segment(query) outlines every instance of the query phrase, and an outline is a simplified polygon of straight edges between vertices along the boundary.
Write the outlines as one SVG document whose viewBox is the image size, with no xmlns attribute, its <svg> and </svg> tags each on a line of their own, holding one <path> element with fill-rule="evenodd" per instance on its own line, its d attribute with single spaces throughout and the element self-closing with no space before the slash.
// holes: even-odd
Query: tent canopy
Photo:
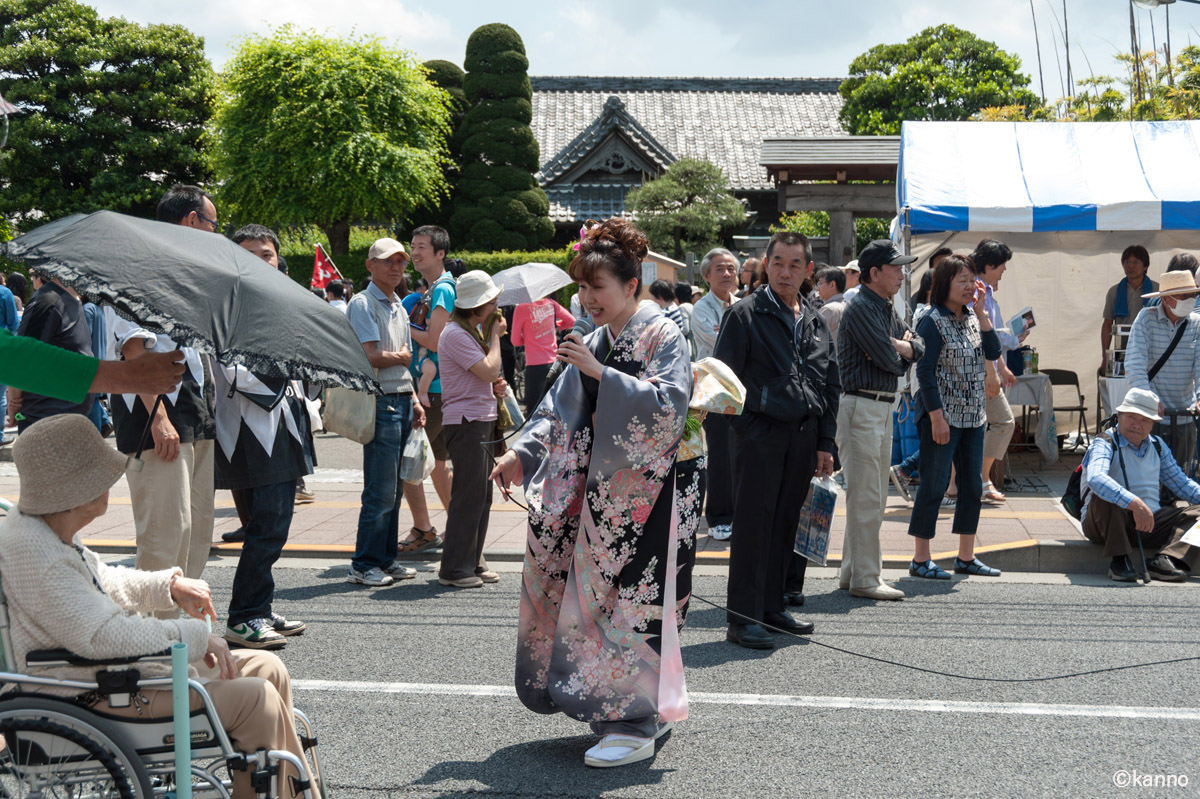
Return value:
<svg viewBox="0 0 1200 799">
<path fill-rule="evenodd" d="M 912 233 L 971 231 L 1050 232 L 1075 231 L 1147 231 L 1200 229 L 1200 121 L 1168 122 L 1059 123 L 1001 122 L 905 122 L 902 128 L 897 189 L 900 220 L 907 206 Z"/>
</svg>

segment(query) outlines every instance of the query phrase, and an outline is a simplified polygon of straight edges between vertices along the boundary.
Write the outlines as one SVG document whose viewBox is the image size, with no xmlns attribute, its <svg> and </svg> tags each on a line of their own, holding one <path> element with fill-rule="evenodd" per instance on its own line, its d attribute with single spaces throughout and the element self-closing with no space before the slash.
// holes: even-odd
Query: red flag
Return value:
<svg viewBox="0 0 1200 799">
<path fill-rule="evenodd" d="M 319 288 L 324 289 L 330 281 L 335 279 L 344 280 L 334 263 L 324 251 L 320 243 L 316 244 L 315 259 L 310 288 Z"/>
</svg>

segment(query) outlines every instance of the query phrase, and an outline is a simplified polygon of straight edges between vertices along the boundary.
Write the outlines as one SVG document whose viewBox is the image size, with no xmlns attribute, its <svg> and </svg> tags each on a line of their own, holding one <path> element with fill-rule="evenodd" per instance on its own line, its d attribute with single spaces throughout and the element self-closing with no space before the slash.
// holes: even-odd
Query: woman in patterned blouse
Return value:
<svg viewBox="0 0 1200 799">
<path fill-rule="evenodd" d="M 915 540 L 915 554 L 909 569 L 911 575 L 933 579 L 950 579 L 950 575 L 931 559 L 929 542 L 934 536 L 940 502 L 950 480 L 951 465 L 956 469 L 958 494 L 952 529 L 959 537 L 959 552 L 954 564 L 954 573 L 997 576 L 1001 571 L 987 566 L 973 555 L 982 495 L 981 471 L 986 414 L 985 361 L 1000 357 L 1001 343 L 984 308 L 985 296 L 983 284 L 976 279 L 970 258 L 954 254 L 943 259 L 934 269 L 929 301 L 931 308 L 916 327 L 927 348 L 918 365 L 917 425 L 920 442 L 922 479 L 915 501 L 908 532 Z"/>
</svg>

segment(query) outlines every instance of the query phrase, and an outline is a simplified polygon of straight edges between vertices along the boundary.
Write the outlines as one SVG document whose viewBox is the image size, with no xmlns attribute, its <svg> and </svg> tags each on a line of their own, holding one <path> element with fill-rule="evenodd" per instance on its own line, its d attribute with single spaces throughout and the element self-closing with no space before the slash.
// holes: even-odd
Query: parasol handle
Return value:
<svg viewBox="0 0 1200 799">
<path fill-rule="evenodd" d="M 160 394 L 156 396 L 154 405 L 150 410 L 149 415 L 138 445 L 136 453 L 133 457 L 132 462 L 140 465 L 141 461 L 141 456 L 147 445 L 150 437 L 151 426 L 158 410 L 162 403 L 164 395 Z"/>
</svg>

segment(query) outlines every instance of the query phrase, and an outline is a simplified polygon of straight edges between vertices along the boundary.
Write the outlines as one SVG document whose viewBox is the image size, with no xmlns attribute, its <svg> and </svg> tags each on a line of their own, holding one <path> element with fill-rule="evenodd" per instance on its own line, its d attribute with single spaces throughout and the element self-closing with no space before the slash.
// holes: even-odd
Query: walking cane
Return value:
<svg viewBox="0 0 1200 799">
<path fill-rule="evenodd" d="M 1150 584 L 1151 580 L 1148 570 L 1148 566 L 1144 551 L 1142 539 L 1142 532 L 1135 529 L 1137 536 L 1142 565 L 1141 579 L 1144 584 Z"/>
</svg>

